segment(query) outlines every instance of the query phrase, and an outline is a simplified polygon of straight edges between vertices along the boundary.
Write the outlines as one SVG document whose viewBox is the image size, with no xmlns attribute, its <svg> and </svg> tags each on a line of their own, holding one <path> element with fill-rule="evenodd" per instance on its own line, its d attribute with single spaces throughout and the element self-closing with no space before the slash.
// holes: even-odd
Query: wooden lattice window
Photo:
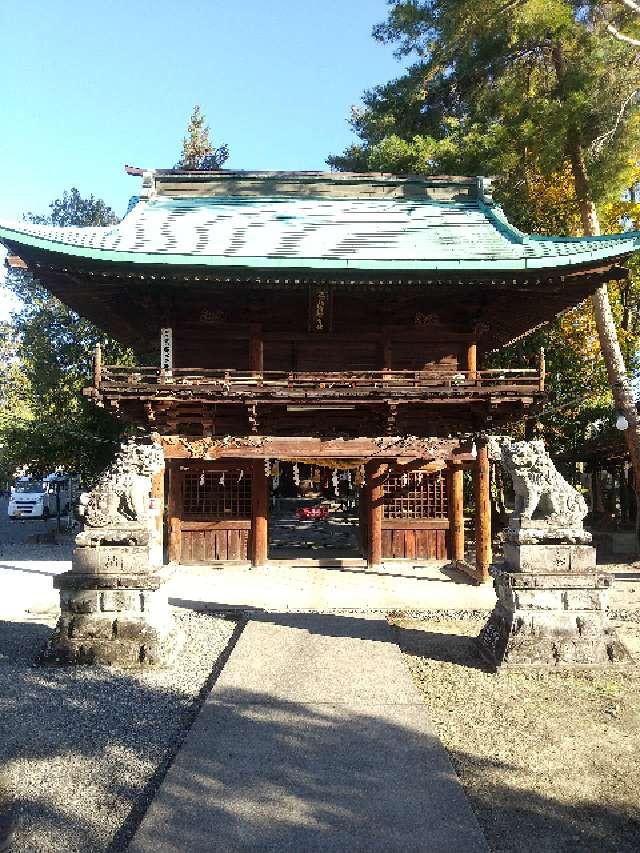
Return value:
<svg viewBox="0 0 640 853">
<path fill-rule="evenodd" d="M 384 497 L 383 518 L 388 519 L 423 519 L 446 518 L 448 511 L 447 479 L 442 472 L 431 473 L 416 471 L 402 473 L 391 469 L 384 484 Z"/>
<path fill-rule="evenodd" d="M 201 472 L 196 470 L 186 472 L 184 477 L 183 516 L 213 519 L 251 519 L 251 471 L 239 468 L 229 468 Z"/>
</svg>

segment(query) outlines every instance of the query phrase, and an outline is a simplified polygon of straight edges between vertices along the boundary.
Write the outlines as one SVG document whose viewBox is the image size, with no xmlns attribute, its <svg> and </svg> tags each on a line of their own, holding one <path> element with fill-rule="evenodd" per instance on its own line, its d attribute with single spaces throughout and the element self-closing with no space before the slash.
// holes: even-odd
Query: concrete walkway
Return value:
<svg viewBox="0 0 640 853">
<path fill-rule="evenodd" d="M 399 652 L 391 629 L 382 621 L 348 616 L 286 613 L 262 615 L 250 621 L 154 799 L 130 847 L 131 853 L 199 853 L 203 851 L 286 851 L 292 853 L 323 851 L 406 853 L 488 853 L 488 847 Z"/>
<path fill-rule="evenodd" d="M 477 587 L 462 573 L 449 568 L 445 562 L 429 562 L 422 565 L 402 562 L 389 562 L 379 569 L 369 569 L 359 560 L 334 560 L 315 565 L 298 561 L 272 561 L 266 566 L 254 569 L 248 566 L 228 564 L 222 569 L 204 566 L 178 566 L 167 587 L 170 601 L 178 605 L 184 604 L 196 608 L 200 605 L 218 605 L 225 608 L 333 612 L 346 609 L 386 612 L 394 610 L 414 611 L 441 610 L 491 610 L 497 601 L 491 582 Z"/>
</svg>

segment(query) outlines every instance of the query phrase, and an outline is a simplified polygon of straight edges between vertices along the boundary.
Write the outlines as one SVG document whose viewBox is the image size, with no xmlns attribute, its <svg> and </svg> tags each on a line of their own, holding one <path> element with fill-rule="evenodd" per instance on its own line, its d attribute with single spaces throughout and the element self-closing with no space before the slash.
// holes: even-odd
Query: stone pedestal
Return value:
<svg viewBox="0 0 640 853">
<path fill-rule="evenodd" d="M 595 548 L 588 544 L 589 534 L 574 529 L 571 542 L 555 541 L 555 531 L 542 532 L 540 526 L 530 520 L 514 518 L 507 529 L 503 565 L 494 567 L 497 603 L 478 639 L 480 655 L 493 667 L 542 665 L 597 666 L 623 659 L 628 656 L 609 625 L 607 616 L 608 592 L 612 582 L 610 576 L 597 572 Z M 546 539 L 536 542 L 532 533 L 533 528 Z"/>
<path fill-rule="evenodd" d="M 164 569 L 151 573 L 123 574 L 117 573 L 90 574 L 73 570 L 55 578 L 54 584 L 60 591 L 61 616 L 47 652 L 47 657 L 61 663 L 118 665 L 122 667 L 167 665 L 171 661 L 176 649 L 176 637 L 172 629 L 167 596 L 163 588 L 169 575 Z"/>
<path fill-rule="evenodd" d="M 580 575 L 559 573 L 555 575 L 525 574 L 503 571 L 497 575 L 494 585 L 499 600 L 478 638 L 479 651 L 484 660 L 494 667 L 542 665 L 550 667 L 560 665 L 600 665 L 624 659 L 627 654 L 608 624 L 607 615 L 607 597 L 611 582 L 609 576 L 593 573 Z"/>
<path fill-rule="evenodd" d="M 628 654 L 610 627 L 607 618 L 607 597 L 612 578 L 597 571 L 595 550 L 591 545 L 591 536 L 582 525 L 588 508 L 582 496 L 563 477 L 540 441 L 517 441 L 499 435 L 489 441 L 491 458 L 500 462 L 512 479 L 515 497 L 515 509 L 505 533 L 504 565 L 493 567 L 494 586 L 499 600 L 477 639 L 480 655 L 494 667 L 545 666 L 599 666 L 628 658 Z"/>
<path fill-rule="evenodd" d="M 178 644 L 171 620 L 165 584 L 171 572 L 163 567 L 157 545 L 158 513 L 162 513 L 162 503 L 150 497 L 152 477 L 163 470 L 162 449 L 151 442 L 131 443 L 123 446 L 115 462 L 84 501 L 86 528 L 76 538 L 71 570 L 57 577 L 54 582 L 60 593 L 61 615 L 55 632 L 44 655 L 46 659 L 62 663 L 119 665 L 124 667 L 165 665 L 171 662 Z"/>
</svg>

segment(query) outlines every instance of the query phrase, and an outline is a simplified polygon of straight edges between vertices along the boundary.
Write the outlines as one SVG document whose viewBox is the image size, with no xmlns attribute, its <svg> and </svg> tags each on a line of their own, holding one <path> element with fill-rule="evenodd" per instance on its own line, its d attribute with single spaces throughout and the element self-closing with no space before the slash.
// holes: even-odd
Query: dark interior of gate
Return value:
<svg viewBox="0 0 640 853">
<path fill-rule="evenodd" d="M 268 556 L 269 560 L 333 561 L 341 559 L 367 558 L 367 503 L 369 498 L 366 465 L 361 464 L 351 467 L 276 460 L 237 460 L 209 462 L 203 460 L 169 466 L 169 559 L 182 564 L 205 564 L 254 561 L 253 531 L 256 520 L 256 505 L 266 505 L 268 518 Z M 414 561 L 445 560 L 451 557 L 449 530 L 449 477 L 445 465 L 415 463 L 411 465 L 385 465 L 382 486 L 382 556 L 386 559 Z M 266 500 L 259 501 L 255 490 L 266 488 Z M 256 478 L 256 468 L 263 475 Z"/>
<path fill-rule="evenodd" d="M 362 481 L 362 466 L 338 468 L 322 462 L 314 463 L 276 460 L 271 466 L 268 556 L 270 560 L 302 560 L 317 563 L 348 559 L 361 559 L 363 554 L 359 525 L 360 496 Z"/>
</svg>

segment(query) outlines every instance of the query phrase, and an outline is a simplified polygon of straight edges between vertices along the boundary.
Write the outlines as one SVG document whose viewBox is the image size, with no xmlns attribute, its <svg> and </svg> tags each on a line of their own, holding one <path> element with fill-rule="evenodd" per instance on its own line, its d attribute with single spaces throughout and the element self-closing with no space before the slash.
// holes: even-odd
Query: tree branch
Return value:
<svg viewBox="0 0 640 853">
<path fill-rule="evenodd" d="M 640 40 L 633 38 L 622 33 L 613 25 L 607 22 L 606 28 L 609 33 L 615 38 L 620 41 L 630 44 L 636 47 L 640 47 Z M 627 0 L 623 1 L 627 3 Z"/>
<path fill-rule="evenodd" d="M 636 89 L 625 99 L 620 108 L 616 117 L 613 127 L 608 130 L 596 138 L 590 145 L 591 153 L 595 155 L 599 155 L 604 147 L 613 137 L 616 133 L 627 109 L 630 103 L 638 98 L 640 90 Z"/>
<path fill-rule="evenodd" d="M 622 0 L 623 3 L 635 12 L 640 13 L 640 4 L 639 4 L 633 0 Z"/>
</svg>

